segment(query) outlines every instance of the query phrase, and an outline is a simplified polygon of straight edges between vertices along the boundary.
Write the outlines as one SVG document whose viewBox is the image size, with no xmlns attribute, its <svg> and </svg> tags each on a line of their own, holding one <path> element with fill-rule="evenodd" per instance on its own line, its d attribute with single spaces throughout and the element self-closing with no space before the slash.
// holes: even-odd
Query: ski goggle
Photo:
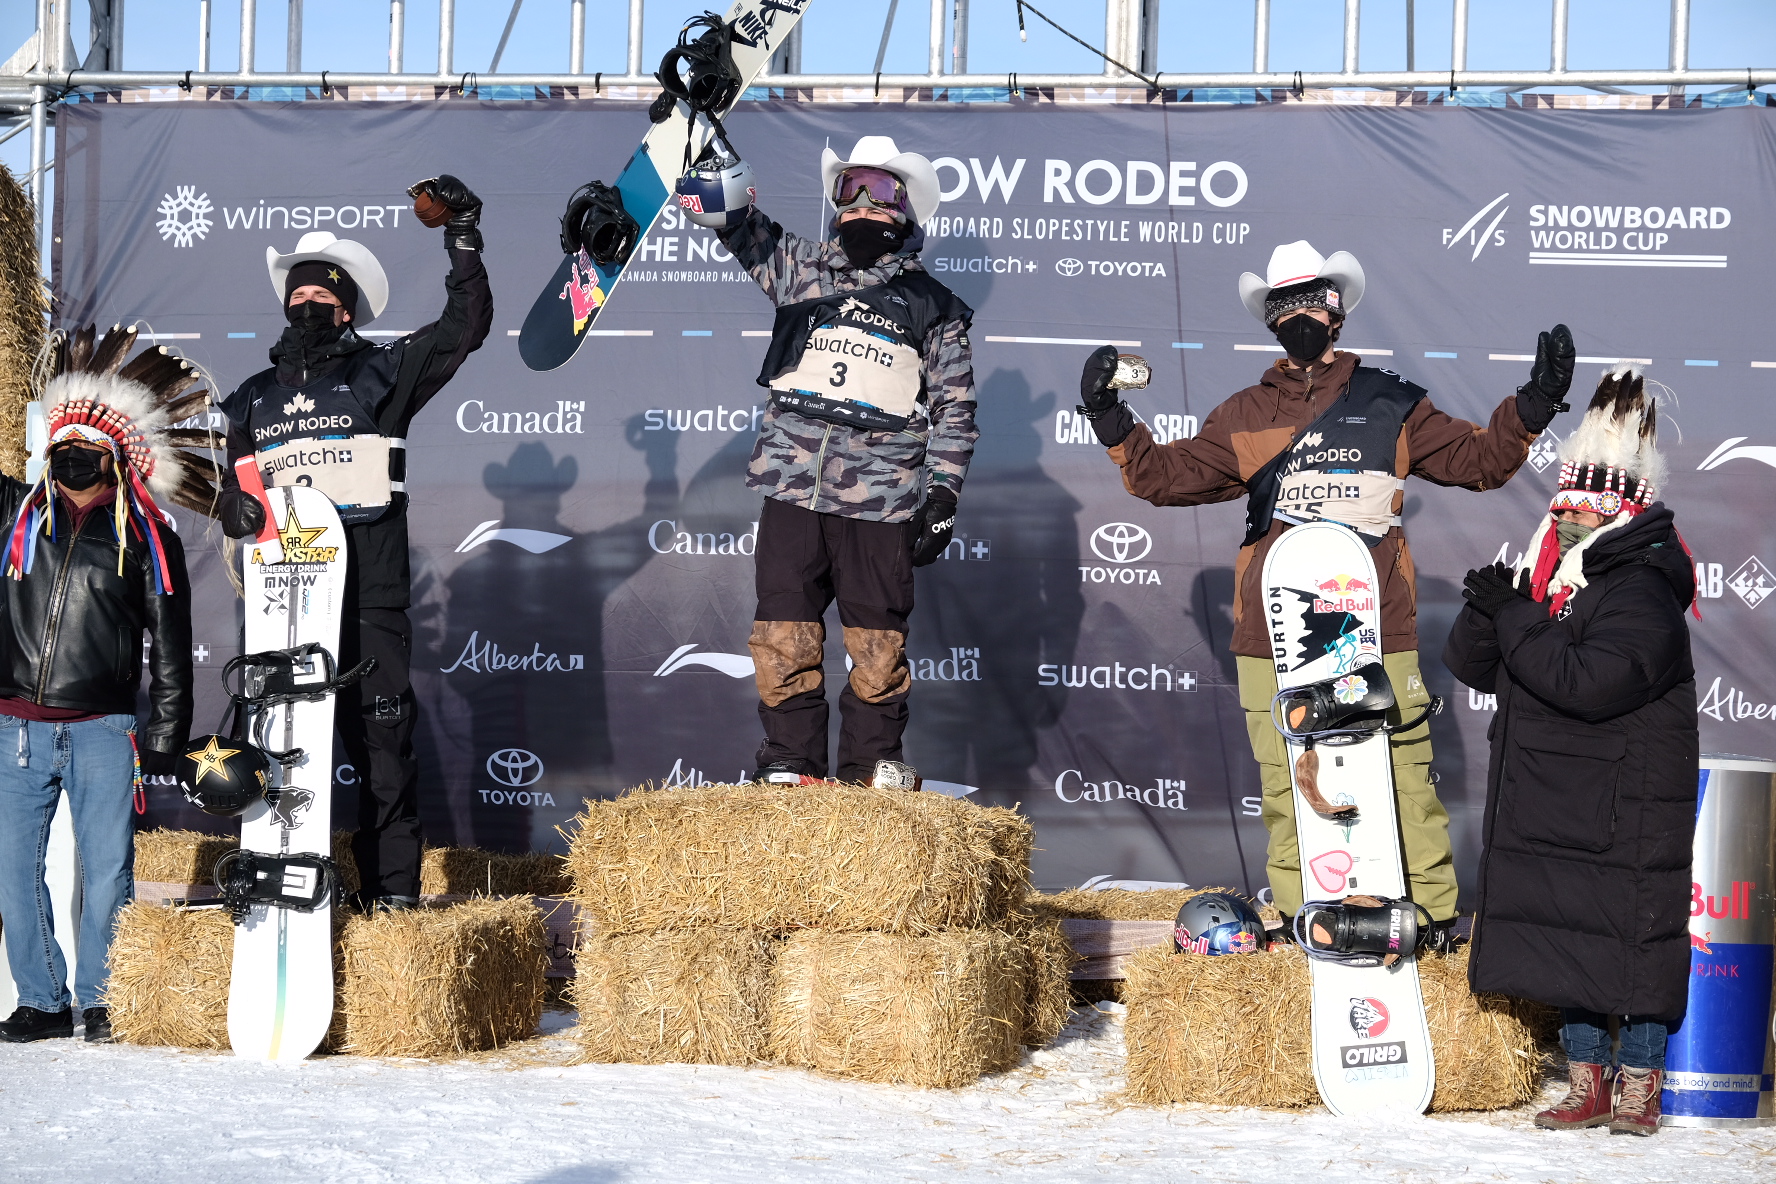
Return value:
<svg viewBox="0 0 1776 1184">
<path fill-rule="evenodd" d="M 910 215 L 910 203 L 906 187 L 899 176 L 880 168 L 861 166 L 847 169 L 840 173 L 835 183 L 832 199 L 835 207 L 842 210 L 860 203 L 860 198 L 872 206 Z"/>
</svg>

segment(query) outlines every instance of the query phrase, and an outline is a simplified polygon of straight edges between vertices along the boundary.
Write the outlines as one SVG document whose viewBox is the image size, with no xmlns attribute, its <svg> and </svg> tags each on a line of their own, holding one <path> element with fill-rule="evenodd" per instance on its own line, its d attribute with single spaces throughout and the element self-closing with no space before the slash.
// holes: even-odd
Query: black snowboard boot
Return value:
<svg viewBox="0 0 1776 1184">
<path fill-rule="evenodd" d="M 754 772 L 752 779 L 753 784 L 799 785 L 822 784 L 826 779 L 807 774 L 800 762 L 780 761 L 765 765 Z"/>
<path fill-rule="evenodd" d="M 66 1007 L 58 1012 L 48 1012 L 21 1004 L 6 1021 L 0 1023 L 0 1041 L 19 1043 L 56 1038 L 71 1038 L 73 1034 L 72 1008 Z"/>
<path fill-rule="evenodd" d="M 419 897 L 413 896 L 386 895 L 375 897 L 373 904 L 373 911 L 401 911 L 419 908 L 421 904 Z"/>
<path fill-rule="evenodd" d="M 82 1013 L 84 1029 L 84 1041 L 91 1043 L 113 1043 L 112 1027 L 107 1008 L 101 1006 L 84 1009 Z"/>
</svg>

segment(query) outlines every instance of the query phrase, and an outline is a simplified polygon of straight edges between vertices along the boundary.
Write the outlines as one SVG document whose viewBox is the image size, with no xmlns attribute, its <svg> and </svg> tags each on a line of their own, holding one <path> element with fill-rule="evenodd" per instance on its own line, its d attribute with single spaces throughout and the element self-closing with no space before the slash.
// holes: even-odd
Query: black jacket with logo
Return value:
<svg viewBox="0 0 1776 1184">
<path fill-rule="evenodd" d="M 1520 597 L 1489 618 L 1468 607 L 1457 617 L 1443 659 L 1458 680 L 1496 696 L 1477 914 L 1470 973 L 1473 988 L 1608 1014 L 1674 1017 L 1683 1013 L 1688 991 L 1691 864 L 1699 762 L 1695 684 L 1685 612 L 1693 596 L 1693 575 L 1668 509 L 1657 503 L 1630 523 L 1598 538 L 1586 551 L 1583 572 L 1589 584 L 1575 592 L 1558 618 L 1544 604 Z"/>
<path fill-rule="evenodd" d="M 485 339 L 491 329 L 493 306 L 487 276 L 479 251 L 450 248 L 452 269 L 446 278 L 447 303 L 438 320 L 392 342 L 373 345 L 349 331 L 326 361 L 300 371 L 274 348 L 272 359 L 280 364 L 249 377 L 221 405 L 229 423 L 229 469 L 224 482 L 224 497 L 241 497 L 232 469 L 233 461 L 255 452 L 253 429 L 256 406 L 274 416 L 295 397 L 337 399 L 357 423 L 341 431 L 373 431 L 389 437 L 404 437 L 413 419 Z M 348 523 L 348 602 L 355 608 L 406 609 L 411 595 L 405 498 L 397 498 L 386 514 L 372 522 Z"/>
<path fill-rule="evenodd" d="M 149 720 L 137 732 L 140 745 L 164 753 L 177 753 L 187 741 L 193 706 L 189 590 L 182 546 L 174 530 L 163 525 L 160 531 L 174 592 L 157 596 L 148 545 L 132 522 L 120 575 L 112 514 L 107 506 L 89 511 L 76 535 L 68 501 L 57 497 L 55 532 L 38 535 L 32 570 L 20 580 L 0 575 L 0 697 L 23 699 L 43 706 L 104 714 L 135 714 L 143 667 L 142 634 L 149 632 Z M 0 521 L 13 523 L 30 486 L 0 475 Z"/>
</svg>

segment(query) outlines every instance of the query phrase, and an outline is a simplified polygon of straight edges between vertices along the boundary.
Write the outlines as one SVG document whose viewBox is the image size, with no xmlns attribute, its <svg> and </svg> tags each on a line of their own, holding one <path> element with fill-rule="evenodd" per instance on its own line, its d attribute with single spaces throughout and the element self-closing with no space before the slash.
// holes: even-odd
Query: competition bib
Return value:
<svg viewBox="0 0 1776 1184">
<path fill-rule="evenodd" d="M 346 436 L 302 438 L 261 448 L 255 455 L 266 487 L 304 485 L 323 491 L 341 510 L 386 508 L 396 493 L 404 492 L 404 482 L 392 478 L 391 458 L 399 466 L 406 441 L 372 434 Z"/>
<path fill-rule="evenodd" d="M 1394 494 L 1404 488 L 1404 481 L 1390 472 L 1302 470 L 1279 478 L 1275 508 L 1275 517 L 1294 523 L 1321 520 L 1338 522 L 1370 535 L 1383 535 L 1401 521 L 1393 512 Z"/>
<path fill-rule="evenodd" d="M 771 381 L 772 389 L 813 395 L 829 400 L 862 404 L 903 420 L 916 414 L 921 386 L 921 359 L 918 350 L 877 333 L 846 325 L 827 325 L 812 331 L 798 363 Z"/>
</svg>

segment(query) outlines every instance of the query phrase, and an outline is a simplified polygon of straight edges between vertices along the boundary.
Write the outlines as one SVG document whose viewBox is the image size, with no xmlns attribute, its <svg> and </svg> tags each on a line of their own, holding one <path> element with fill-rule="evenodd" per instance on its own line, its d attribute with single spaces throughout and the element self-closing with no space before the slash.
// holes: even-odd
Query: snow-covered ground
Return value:
<svg viewBox="0 0 1776 1184">
<path fill-rule="evenodd" d="M 1121 1104 L 1123 1046 L 1117 1005 L 1080 1010 L 1060 1041 L 1014 1070 L 959 1091 L 923 1091 L 838 1081 L 795 1070 L 572 1065 L 572 1044 L 556 1035 L 572 1017 L 552 1012 L 542 1037 L 505 1051 L 450 1063 L 318 1057 L 296 1066 L 271 1067 L 214 1055 L 60 1041 L 0 1046 L 0 1178 L 82 1184 L 87 1181 L 420 1182 L 729 1182 L 814 1179 L 1049 1182 L 1086 1180 L 1343 1181 L 1680 1181 L 1684 1184 L 1765 1184 L 1776 1179 L 1776 1129 L 1731 1132 L 1667 1129 L 1653 1139 L 1533 1130 L 1530 1107 L 1508 1113 L 1381 1122 L 1338 1120 L 1319 1109 L 1296 1114 L 1195 1107 L 1148 1108 Z"/>
</svg>

